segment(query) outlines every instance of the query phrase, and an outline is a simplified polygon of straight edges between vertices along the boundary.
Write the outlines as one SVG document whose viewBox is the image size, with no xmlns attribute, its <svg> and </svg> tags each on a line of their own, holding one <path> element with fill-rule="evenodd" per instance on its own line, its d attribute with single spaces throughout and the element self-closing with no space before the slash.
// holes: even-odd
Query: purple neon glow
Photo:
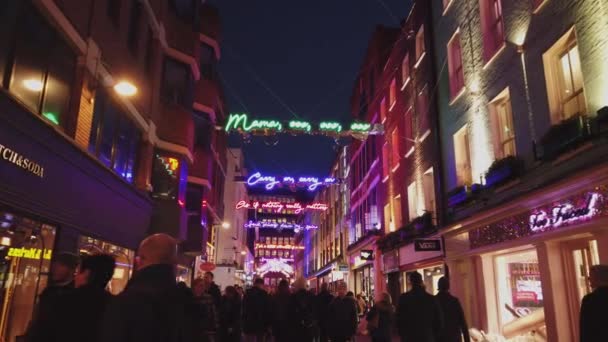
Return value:
<svg viewBox="0 0 608 342">
<path fill-rule="evenodd" d="M 278 185 L 286 185 L 284 186 L 295 185 L 306 186 L 308 191 L 315 191 L 320 186 L 332 185 L 337 183 L 337 179 L 332 177 L 327 177 L 321 180 L 316 177 L 298 177 L 296 183 L 296 178 L 287 176 L 281 179 L 274 176 L 263 175 L 259 172 L 256 172 L 247 179 L 247 186 L 264 185 L 266 190 L 273 190 Z"/>
<path fill-rule="evenodd" d="M 602 197 L 599 193 L 590 193 L 585 206 L 583 207 L 576 208 L 570 203 L 568 203 L 557 205 L 550 210 L 551 214 L 549 215 L 546 211 L 541 210 L 530 215 L 529 222 L 530 229 L 534 232 L 542 231 L 550 227 L 557 228 L 564 224 L 588 219 L 598 214 L 597 203 Z"/>
</svg>

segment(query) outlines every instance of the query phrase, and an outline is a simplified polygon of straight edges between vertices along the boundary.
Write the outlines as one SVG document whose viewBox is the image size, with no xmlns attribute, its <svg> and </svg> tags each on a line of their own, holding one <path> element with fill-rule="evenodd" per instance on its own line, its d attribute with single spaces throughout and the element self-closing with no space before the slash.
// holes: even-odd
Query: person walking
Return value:
<svg viewBox="0 0 608 342">
<path fill-rule="evenodd" d="M 272 321 L 272 330 L 275 342 L 285 342 L 291 340 L 289 321 L 294 318 L 290 316 L 291 295 L 288 280 L 282 279 L 279 283 L 277 291 L 273 296 L 272 301 L 273 314 Z"/>
<path fill-rule="evenodd" d="M 333 299 L 328 308 L 328 334 L 332 342 L 345 342 L 350 340 L 356 333 L 358 320 L 357 311 L 357 305 L 355 299 L 352 297 L 346 296 L 347 291 L 347 287 L 345 283 L 339 283 L 337 291 L 337 297 Z"/>
<path fill-rule="evenodd" d="M 241 299 L 235 287 L 231 286 L 227 286 L 221 301 L 219 311 L 219 322 L 220 326 L 219 331 L 219 341 L 224 342 L 240 342 L 241 338 Z"/>
<path fill-rule="evenodd" d="M 358 305 L 359 316 L 360 318 L 365 317 L 368 311 L 368 304 L 365 296 L 362 292 L 356 296 L 357 305 Z"/>
<path fill-rule="evenodd" d="M 435 296 L 440 306 L 443 316 L 444 326 L 439 338 L 439 342 L 469 342 L 471 341 L 466 320 L 464 314 L 461 304 L 458 299 L 449 293 L 449 279 L 445 277 L 441 277 L 438 282 L 438 294 Z"/>
<path fill-rule="evenodd" d="M 187 291 L 176 283 L 177 243 L 175 239 L 165 234 L 155 234 L 144 239 L 139 246 L 136 259 L 136 271 L 123 292 L 116 297 L 106 310 L 100 342 L 196 342 L 196 308 L 191 291 Z"/>
<path fill-rule="evenodd" d="M 199 335 L 199 339 L 206 342 L 215 340 L 213 338 L 217 332 L 219 318 L 217 312 L 218 311 L 214 299 L 208 290 L 209 282 L 204 280 L 204 278 L 198 278 L 193 281 L 192 287 L 192 291 L 197 310 L 197 323 Z"/>
<path fill-rule="evenodd" d="M 608 265 L 595 265 L 590 268 L 589 282 L 593 291 L 583 297 L 580 315 L 580 342 L 593 342 L 608 341 L 608 331 L 606 328 L 606 310 L 608 307 Z"/>
<path fill-rule="evenodd" d="M 54 329 L 50 322 L 49 318 L 57 315 L 55 310 L 62 305 L 65 296 L 71 293 L 74 289 L 74 275 L 79 263 L 79 258 L 74 254 L 67 252 L 61 252 L 52 258 L 50 269 L 50 281 L 48 286 L 41 292 L 39 299 L 38 304 L 34 311 L 33 317 L 28 327 L 25 338 L 26 342 L 48 341 L 46 334 Z"/>
<path fill-rule="evenodd" d="M 372 342 L 391 342 L 393 333 L 394 319 L 395 311 L 390 294 L 385 292 L 381 294 L 380 299 L 372 308 L 366 316 L 367 324 L 367 328 L 371 336 Z"/>
<path fill-rule="evenodd" d="M 302 278 L 298 278 L 294 283 L 294 292 L 291 297 L 291 318 L 292 336 L 291 341 L 308 342 L 312 342 L 316 334 L 317 328 L 315 304 L 315 299 L 313 294 L 306 290 L 306 281 Z"/>
<path fill-rule="evenodd" d="M 412 272 L 408 276 L 412 289 L 399 297 L 396 316 L 396 320 L 398 327 L 398 331 L 401 338 L 402 342 L 436 342 L 443 327 L 441 310 L 435 297 L 426 292 L 421 274 L 417 272 Z"/>
<path fill-rule="evenodd" d="M 222 298 L 221 291 L 219 287 L 214 281 L 214 275 L 212 272 L 208 271 L 204 273 L 203 279 L 205 286 L 206 291 L 213 299 L 213 301 L 216 307 L 216 309 L 218 309 Z"/>
<path fill-rule="evenodd" d="M 243 301 L 243 333 L 244 331 L 246 341 L 257 342 L 265 342 L 270 324 L 270 318 L 271 312 L 270 308 L 271 302 L 270 298 L 264 287 L 264 281 L 261 277 L 254 280 L 254 286 L 246 292 Z"/>
<path fill-rule="evenodd" d="M 329 306 L 334 299 L 333 295 L 329 292 L 327 283 L 323 283 L 319 293 L 316 297 L 317 316 L 317 320 L 319 328 L 319 338 L 320 342 L 328 342 L 328 325 L 329 317 L 328 312 Z"/>
</svg>

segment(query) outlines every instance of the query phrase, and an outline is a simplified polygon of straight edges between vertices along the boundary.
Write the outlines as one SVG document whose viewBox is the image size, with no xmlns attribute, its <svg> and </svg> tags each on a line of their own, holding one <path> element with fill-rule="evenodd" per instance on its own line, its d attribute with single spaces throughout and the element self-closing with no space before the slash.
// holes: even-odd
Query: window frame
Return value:
<svg viewBox="0 0 608 342">
<path fill-rule="evenodd" d="M 470 185 L 473 181 L 472 175 L 471 154 L 470 135 L 468 131 L 469 127 L 467 123 L 453 134 L 454 150 L 454 160 L 457 182 L 460 185 Z M 460 146 L 459 142 L 462 140 L 464 142 L 464 146 Z M 466 159 L 459 158 L 459 155 Z M 461 159 L 461 163 L 459 163 L 459 159 Z M 462 164 L 463 168 L 460 167 Z"/>
<path fill-rule="evenodd" d="M 410 56 L 409 52 L 406 52 L 402 61 L 402 66 L 401 64 L 402 70 L 401 74 L 402 78 L 402 85 L 401 90 L 404 90 L 411 80 L 410 60 Z"/>
<path fill-rule="evenodd" d="M 507 146 L 512 144 L 513 156 L 517 156 L 516 135 L 514 124 L 514 119 L 509 88 L 506 88 L 489 103 L 491 117 L 490 122 L 492 123 L 494 151 L 497 159 L 502 159 L 510 155 L 506 153 Z M 503 132 L 500 107 L 504 107 L 507 116 L 506 121 L 510 125 L 509 129 L 511 133 L 511 136 L 503 139 Z"/>
<path fill-rule="evenodd" d="M 426 54 L 426 37 L 424 24 L 422 24 L 419 28 L 416 34 L 416 41 L 415 39 L 416 47 L 416 63 L 414 67 L 418 69 L 419 66 Z"/>
<path fill-rule="evenodd" d="M 502 6 L 502 0 L 480 0 L 480 9 L 483 43 L 483 51 L 484 61 L 487 66 L 498 54 L 505 45 L 505 35 L 504 16 Z"/>
<path fill-rule="evenodd" d="M 460 37 L 460 28 L 458 28 L 447 43 L 449 77 L 450 93 L 450 100 L 453 101 L 465 90 L 464 68 L 462 54 L 462 47 Z M 458 83 L 454 82 L 458 80 Z M 458 64 L 454 63 L 458 62 Z"/>
</svg>

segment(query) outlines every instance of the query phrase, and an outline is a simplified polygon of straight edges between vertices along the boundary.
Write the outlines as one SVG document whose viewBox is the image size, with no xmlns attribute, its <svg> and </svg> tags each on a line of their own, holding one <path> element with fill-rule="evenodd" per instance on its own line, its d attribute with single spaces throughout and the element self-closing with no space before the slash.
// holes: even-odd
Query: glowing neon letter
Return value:
<svg viewBox="0 0 608 342">
<path fill-rule="evenodd" d="M 231 114 L 228 119 L 225 129 L 226 133 L 227 132 L 233 129 L 238 130 L 240 125 L 244 131 L 248 131 L 249 129 L 247 126 L 248 118 L 247 114 Z"/>
<path fill-rule="evenodd" d="M 311 130 L 311 126 L 310 123 L 303 121 L 290 121 L 289 124 L 289 128 L 295 130 L 302 130 L 308 132 L 312 131 Z"/>
<path fill-rule="evenodd" d="M 319 129 L 322 131 L 334 131 L 338 133 L 342 131 L 342 125 L 336 122 L 321 122 L 319 125 Z"/>
<path fill-rule="evenodd" d="M 351 131 L 358 131 L 362 132 L 365 131 L 369 131 L 371 127 L 371 124 L 367 123 L 358 123 L 356 122 L 351 124 Z"/>
</svg>

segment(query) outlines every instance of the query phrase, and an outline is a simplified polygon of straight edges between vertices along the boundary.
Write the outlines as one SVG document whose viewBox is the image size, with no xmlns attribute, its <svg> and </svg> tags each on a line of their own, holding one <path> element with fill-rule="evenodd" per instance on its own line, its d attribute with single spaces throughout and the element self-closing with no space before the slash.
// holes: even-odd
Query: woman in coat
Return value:
<svg viewBox="0 0 608 342">
<path fill-rule="evenodd" d="M 369 312 L 366 316 L 368 329 L 373 342 L 389 342 L 392 340 L 392 336 L 395 308 L 392 304 L 392 300 L 390 294 L 386 293 L 382 293 L 379 300 Z"/>
</svg>

